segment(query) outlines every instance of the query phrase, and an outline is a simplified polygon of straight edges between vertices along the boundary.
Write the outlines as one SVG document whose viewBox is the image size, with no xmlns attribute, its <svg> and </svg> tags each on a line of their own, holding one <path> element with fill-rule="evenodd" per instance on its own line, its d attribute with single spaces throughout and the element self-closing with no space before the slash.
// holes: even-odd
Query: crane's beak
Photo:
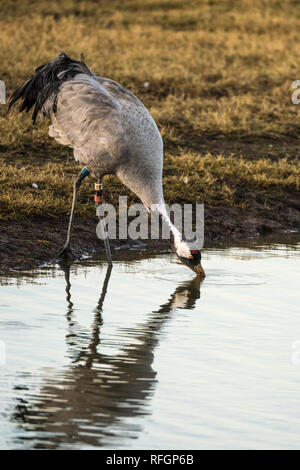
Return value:
<svg viewBox="0 0 300 470">
<path fill-rule="evenodd" d="M 206 275 L 200 262 L 198 265 L 197 265 L 192 268 L 193 270 L 197 275 L 197 276 L 201 277 L 205 277 Z"/>
<path fill-rule="evenodd" d="M 179 257 L 180 261 L 196 273 L 196 275 L 200 277 L 204 277 L 206 276 L 201 264 L 201 252 L 198 250 L 192 250 L 190 258 L 183 257 Z"/>
</svg>

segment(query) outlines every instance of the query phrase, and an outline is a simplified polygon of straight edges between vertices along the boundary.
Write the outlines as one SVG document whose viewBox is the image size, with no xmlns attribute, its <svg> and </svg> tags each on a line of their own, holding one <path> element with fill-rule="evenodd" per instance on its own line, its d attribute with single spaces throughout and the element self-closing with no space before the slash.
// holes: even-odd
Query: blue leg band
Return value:
<svg viewBox="0 0 300 470">
<path fill-rule="evenodd" d="M 84 176 L 85 177 L 89 176 L 90 172 L 84 167 L 85 168 L 82 168 L 81 172 Z"/>
</svg>

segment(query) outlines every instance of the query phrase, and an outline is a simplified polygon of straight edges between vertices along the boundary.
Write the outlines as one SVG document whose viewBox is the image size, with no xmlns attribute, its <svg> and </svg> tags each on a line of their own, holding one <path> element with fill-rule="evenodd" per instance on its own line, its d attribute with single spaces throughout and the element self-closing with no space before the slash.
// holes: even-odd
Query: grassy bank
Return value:
<svg viewBox="0 0 300 470">
<path fill-rule="evenodd" d="M 292 81 L 300 78 L 298 41 L 300 21 L 300 4 L 294 1 L 260 0 L 189 1 L 179 0 L 119 0 L 46 2 L 33 0 L 12 1 L 0 0 L 1 80 L 5 80 L 8 95 L 31 75 L 34 68 L 50 59 L 62 50 L 78 58 L 82 51 L 88 65 L 99 75 L 108 76 L 121 83 L 141 99 L 155 118 L 163 136 L 165 147 L 164 187 L 167 202 L 204 202 L 206 209 L 206 231 L 208 236 L 229 235 L 240 232 L 246 234 L 299 226 L 300 196 L 299 130 L 298 106 L 291 104 Z M 69 211 L 73 179 L 79 168 L 73 160 L 71 149 L 59 146 L 47 136 L 47 123 L 38 123 L 34 129 L 29 116 L 12 113 L 6 117 L 6 106 L 0 105 L 0 217 L 5 228 L 15 221 L 66 220 Z M 90 181 L 82 190 L 78 212 L 86 220 L 94 218 L 94 208 L 90 200 L 93 187 Z M 131 194 L 113 177 L 107 177 L 106 183 L 110 201 L 116 202 L 119 194 Z M 31 183 L 37 183 L 40 189 L 34 189 Z"/>
</svg>

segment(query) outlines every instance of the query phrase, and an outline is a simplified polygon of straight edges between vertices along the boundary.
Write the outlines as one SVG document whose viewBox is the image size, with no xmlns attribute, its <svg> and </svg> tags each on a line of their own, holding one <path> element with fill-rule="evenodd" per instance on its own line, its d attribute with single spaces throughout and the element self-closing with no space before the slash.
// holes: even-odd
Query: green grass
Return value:
<svg viewBox="0 0 300 470">
<path fill-rule="evenodd" d="M 87 63 L 97 74 L 117 80 L 139 97 L 148 108 L 157 122 L 165 143 L 164 189 L 167 202 L 203 202 L 212 217 L 216 207 L 234 208 L 242 218 L 256 201 L 255 210 L 264 214 L 275 209 L 282 200 L 289 210 L 289 200 L 299 199 L 300 171 L 298 144 L 299 124 L 298 107 L 291 103 L 292 81 L 300 78 L 298 63 L 300 52 L 298 41 L 300 21 L 300 3 L 294 1 L 260 0 L 208 0 L 187 2 L 183 0 L 122 0 L 48 2 L 32 0 L 15 1 L 1 0 L 0 39 L 1 79 L 6 81 L 8 95 L 28 78 L 36 67 L 52 58 L 61 50 L 77 57 L 83 52 Z M 21 220 L 29 217 L 46 216 L 50 218 L 65 216 L 69 213 L 73 179 L 79 168 L 73 160 L 71 150 L 55 143 L 47 136 L 47 123 L 40 123 L 33 129 L 29 116 L 12 113 L 6 117 L 6 106 L 0 107 L 0 218 L 4 220 Z M 94 217 L 94 208 L 90 201 L 92 183 L 85 183 L 78 208 L 79 213 L 87 217 Z M 114 177 L 108 177 L 106 182 L 110 201 L 116 202 L 119 194 L 130 194 Z M 40 185 L 38 190 L 32 189 L 32 182 Z M 151 83 L 148 88 L 143 87 L 145 82 Z"/>
</svg>

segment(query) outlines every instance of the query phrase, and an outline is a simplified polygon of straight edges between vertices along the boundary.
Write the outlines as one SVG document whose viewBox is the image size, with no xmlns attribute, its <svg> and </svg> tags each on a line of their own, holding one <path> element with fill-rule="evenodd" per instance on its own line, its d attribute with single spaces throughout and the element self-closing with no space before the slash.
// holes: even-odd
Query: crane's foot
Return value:
<svg viewBox="0 0 300 470">
<path fill-rule="evenodd" d="M 63 248 L 58 252 L 56 257 L 58 261 L 62 262 L 60 261 L 66 262 L 70 264 L 73 263 L 76 258 L 76 256 L 73 252 L 71 248 L 70 244 L 66 243 Z"/>
</svg>

